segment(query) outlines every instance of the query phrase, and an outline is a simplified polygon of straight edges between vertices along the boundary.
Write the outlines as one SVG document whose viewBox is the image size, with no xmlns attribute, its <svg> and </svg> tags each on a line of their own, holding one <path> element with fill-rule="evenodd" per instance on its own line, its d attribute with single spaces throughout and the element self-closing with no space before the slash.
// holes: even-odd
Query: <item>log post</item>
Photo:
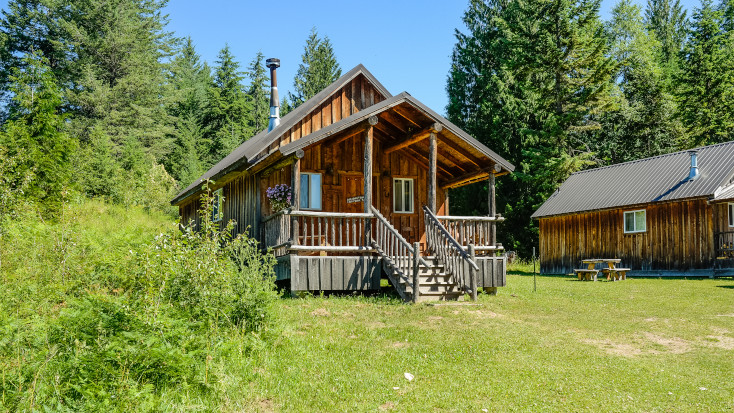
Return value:
<svg viewBox="0 0 734 413">
<path fill-rule="evenodd" d="M 420 293 L 420 273 L 419 275 L 420 268 L 419 264 L 420 250 L 420 242 L 414 242 L 413 245 L 413 290 L 412 299 L 413 303 L 417 303 Z"/>
<path fill-rule="evenodd" d="M 489 217 L 496 217 L 495 180 L 495 172 L 491 171 L 489 174 L 488 187 L 488 201 Z M 490 246 L 496 246 L 496 222 L 492 221 L 490 224 Z"/>
<path fill-rule="evenodd" d="M 437 158 L 437 134 L 436 129 L 432 129 L 430 133 L 429 142 L 429 151 L 428 158 L 429 156 L 428 185 L 428 197 L 427 202 L 428 206 L 433 213 L 437 215 L 436 202 L 436 195 L 437 187 L 436 180 Z"/>
<path fill-rule="evenodd" d="M 478 273 L 476 269 L 471 265 L 469 265 L 470 276 L 470 280 L 471 296 L 472 301 L 477 301 L 477 289 L 478 284 L 477 279 Z M 472 262 L 475 262 L 475 248 L 473 243 L 469 243 L 468 250 L 469 256 Z"/>
<path fill-rule="evenodd" d="M 366 131 L 365 135 L 364 156 L 363 164 L 364 174 L 364 199 L 363 201 L 365 213 L 371 213 L 372 199 L 372 179 L 373 157 L 373 133 L 374 127 L 378 122 L 377 116 L 370 116 L 368 120 L 369 126 Z M 365 235 L 364 245 L 368 246 L 371 245 L 372 236 L 371 232 L 372 226 L 372 219 L 365 219 L 364 237 Z"/>
</svg>

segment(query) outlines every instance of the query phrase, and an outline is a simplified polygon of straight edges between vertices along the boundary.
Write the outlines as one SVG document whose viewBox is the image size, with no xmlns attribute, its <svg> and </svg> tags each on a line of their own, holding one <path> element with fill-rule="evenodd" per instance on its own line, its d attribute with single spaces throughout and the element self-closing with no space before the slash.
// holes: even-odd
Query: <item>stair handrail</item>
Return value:
<svg viewBox="0 0 734 413">
<path fill-rule="evenodd" d="M 480 271 L 473 257 L 473 245 L 470 245 L 470 252 L 465 251 L 463 247 L 455 240 L 436 216 L 425 204 L 422 209 L 424 210 L 426 237 L 428 248 L 434 252 L 439 263 L 442 264 L 451 275 L 455 283 L 463 290 L 465 290 L 466 282 L 463 263 L 467 263 L 470 268 L 470 286 L 472 298 L 476 299 L 476 271 Z"/>
<path fill-rule="evenodd" d="M 371 209 L 376 219 L 380 221 L 395 237 L 403 246 L 407 248 L 411 255 L 415 253 L 413 246 L 407 241 L 387 219 L 372 205 Z M 430 268 L 430 266 L 420 254 L 420 251 L 418 251 L 418 260 L 420 264 L 425 266 Z M 377 240 L 373 238 L 373 242 L 377 243 L 378 246 L 382 247 Z"/>
</svg>

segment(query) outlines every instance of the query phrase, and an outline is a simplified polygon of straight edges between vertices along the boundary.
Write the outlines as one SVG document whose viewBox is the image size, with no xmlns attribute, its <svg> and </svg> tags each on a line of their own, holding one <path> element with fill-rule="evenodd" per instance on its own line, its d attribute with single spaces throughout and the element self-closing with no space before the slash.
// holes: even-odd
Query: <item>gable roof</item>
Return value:
<svg viewBox="0 0 734 413">
<path fill-rule="evenodd" d="M 688 150 L 574 173 L 545 202 L 531 217 L 535 218 L 658 202 L 707 196 L 712 197 L 723 187 L 729 185 L 734 171 L 734 141 L 698 148 L 698 157 L 699 177 L 693 180 L 687 180 L 690 169 L 690 156 Z"/>
<path fill-rule="evenodd" d="M 502 167 L 505 171 L 510 172 L 514 171 L 514 166 L 506 160 L 484 145 L 479 142 L 448 120 L 423 104 L 406 92 L 400 94 L 373 105 L 342 120 L 286 145 L 280 148 L 283 155 L 289 155 L 297 151 L 327 138 L 351 127 L 369 118 L 401 104 L 406 103 L 418 110 L 437 123 L 443 125 L 444 129 L 459 137 L 478 151 L 491 159 Z"/>
<path fill-rule="evenodd" d="M 308 114 L 320 105 L 335 92 L 361 74 L 379 91 L 387 98 L 392 96 L 389 92 L 362 64 L 358 65 L 346 73 L 326 88 L 281 118 L 280 124 L 271 131 L 265 129 L 243 143 L 178 194 L 171 202 L 174 205 L 191 195 L 198 192 L 203 182 L 207 180 L 215 180 L 240 167 L 256 160 L 257 155 L 270 145 L 277 138 L 292 127 Z"/>
</svg>

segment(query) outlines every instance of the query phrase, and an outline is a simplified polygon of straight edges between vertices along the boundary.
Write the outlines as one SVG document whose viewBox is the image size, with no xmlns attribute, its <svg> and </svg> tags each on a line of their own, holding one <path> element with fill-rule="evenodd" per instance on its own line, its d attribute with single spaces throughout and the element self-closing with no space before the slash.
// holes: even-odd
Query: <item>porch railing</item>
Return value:
<svg viewBox="0 0 734 413">
<path fill-rule="evenodd" d="M 473 300 L 476 300 L 477 288 L 477 273 L 479 269 L 475 261 L 473 244 L 468 244 L 468 251 L 463 248 L 427 206 L 423 206 L 427 246 L 430 251 L 434 253 L 439 262 L 444 266 L 448 274 L 452 275 L 455 283 L 464 291 L 469 290 Z"/>
<path fill-rule="evenodd" d="M 452 216 L 436 216 L 453 238 L 467 251 L 470 244 L 474 245 L 477 253 L 491 254 L 496 251 L 500 251 L 504 249 L 501 244 L 496 243 L 496 234 L 495 229 L 496 223 L 504 221 L 504 217 L 499 215 L 495 217 Z"/>
<path fill-rule="evenodd" d="M 368 213 L 340 213 L 313 211 L 296 211 L 288 209 L 277 213 L 265 218 L 263 222 L 263 239 L 265 247 L 272 247 L 276 255 L 285 255 L 289 251 L 350 253 L 375 251 L 365 238 L 365 225 L 367 221 L 373 219 L 373 215 Z"/>
<path fill-rule="evenodd" d="M 734 258 L 734 231 L 724 231 L 715 233 L 715 243 L 716 257 L 729 258 Z"/>
</svg>

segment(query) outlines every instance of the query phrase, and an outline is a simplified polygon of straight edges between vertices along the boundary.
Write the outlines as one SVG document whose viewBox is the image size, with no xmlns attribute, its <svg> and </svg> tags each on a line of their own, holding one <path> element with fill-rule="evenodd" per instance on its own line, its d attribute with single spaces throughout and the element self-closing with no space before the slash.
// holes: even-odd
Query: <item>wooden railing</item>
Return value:
<svg viewBox="0 0 734 413">
<path fill-rule="evenodd" d="M 716 257 L 729 258 L 734 258 L 734 231 L 715 232 L 715 243 Z"/>
<path fill-rule="evenodd" d="M 398 276 L 407 280 L 412 284 L 412 300 L 416 302 L 420 294 L 420 288 L 419 265 L 430 267 L 426 261 L 420 256 L 420 248 L 417 242 L 411 246 L 407 241 L 381 213 L 373 206 L 371 210 L 375 217 L 373 245 L 375 249 L 383 258 L 388 266 L 391 267 Z M 398 287 L 399 282 L 396 282 L 396 288 L 404 300 L 407 299 L 405 291 Z"/>
<path fill-rule="evenodd" d="M 373 248 L 365 237 L 365 223 L 373 218 L 373 214 L 363 213 L 340 213 L 313 211 L 303 211 L 285 210 L 265 218 L 263 222 L 264 232 L 263 236 L 264 246 L 273 248 L 276 256 L 285 254 L 289 251 L 320 252 L 350 253 L 359 252 L 372 252 Z"/>
<path fill-rule="evenodd" d="M 475 251 L 479 253 L 491 254 L 504 249 L 501 244 L 496 243 L 496 232 L 495 227 L 497 222 L 504 221 L 504 217 L 499 216 L 493 217 L 450 216 L 435 216 L 441 222 L 452 237 L 467 251 L 470 244 L 475 245 Z"/>
<path fill-rule="evenodd" d="M 427 246 L 430 251 L 434 253 L 439 262 L 443 265 L 448 274 L 451 274 L 454 281 L 461 290 L 470 292 L 473 300 L 476 300 L 477 290 L 477 273 L 479 269 L 475 261 L 474 255 L 475 253 L 473 244 L 468 244 L 468 252 L 463 248 L 427 206 L 423 206 Z"/>
</svg>

